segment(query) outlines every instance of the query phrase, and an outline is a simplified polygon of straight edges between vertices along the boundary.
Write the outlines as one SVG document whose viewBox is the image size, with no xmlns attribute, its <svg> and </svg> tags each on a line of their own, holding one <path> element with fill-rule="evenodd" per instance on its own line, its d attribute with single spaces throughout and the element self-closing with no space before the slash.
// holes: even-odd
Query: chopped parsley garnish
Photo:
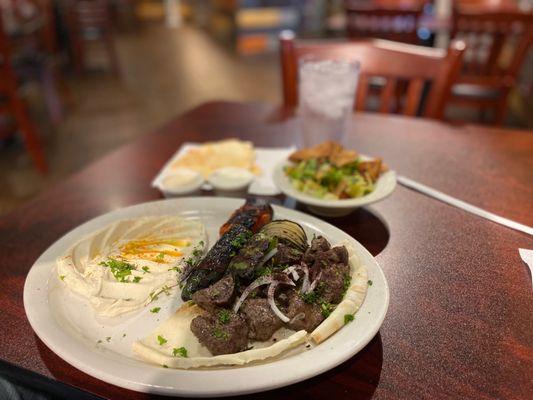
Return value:
<svg viewBox="0 0 533 400">
<path fill-rule="evenodd" d="M 321 312 L 323 316 L 327 318 L 330 315 L 334 308 L 334 305 L 330 303 L 326 302 L 323 302 L 320 304 L 321 308 Z"/>
<path fill-rule="evenodd" d="M 255 273 L 256 277 L 264 276 L 268 276 L 272 274 L 273 271 L 271 267 L 267 266 L 265 266 L 261 268 Z"/>
<path fill-rule="evenodd" d="M 149 310 L 151 311 L 149 312 L 154 313 L 158 313 L 161 309 L 161 307 L 155 307 Z"/>
<path fill-rule="evenodd" d="M 202 250 L 201 250 L 197 248 L 195 248 L 192 253 L 193 256 L 196 257 L 200 257 L 202 254 Z"/>
<path fill-rule="evenodd" d="M 228 333 L 218 328 L 215 328 L 213 332 L 213 335 L 217 338 L 221 338 L 228 339 L 229 336 Z"/>
<path fill-rule="evenodd" d="M 315 291 L 310 291 L 312 292 L 304 293 L 300 293 L 300 297 L 305 301 L 303 302 L 310 304 L 314 304 L 318 302 L 319 298 L 319 296 L 317 292 Z"/>
<path fill-rule="evenodd" d="M 106 341 L 109 342 L 110 342 L 111 338 L 109 335 L 107 338 L 106 336 Z"/>
<path fill-rule="evenodd" d="M 181 269 L 179 267 L 175 266 L 176 267 L 169 268 L 168 271 L 176 271 L 178 273 L 182 272 L 181 271 Z"/>
<path fill-rule="evenodd" d="M 274 237 L 270 239 L 269 244 L 267 251 L 268 252 L 272 251 L 272 250 L 278 246 L 278 238 L 276 237 Z"/>
<path fill-rule="evenodd" d="M 239 249 L 246 244 L 246 243 L 250 237 L 250 233 L 246 232 L 242 232 L 244 233 L 241 233 L 230 242 L 230 243 L 234 248 Z"/>
<path fill-rule="evenodd" d="M 126 337 L 126 333 L 123 333 L 122 337 L 124 337 L 122 338 Z"/>
<path fill-rule="evenodd" d="M 64 281 L 65 275 L 60 275 L 59 278 L 63 281 Z"/>
<path fill-rule="evenodd" d="M 119 260 L 109 258 L 109 260 L 105 262 L 100 262 L 100 266 L 109 267 L 113 275 L 117 281 L 122 282 L 127 282 L 126 277 L 131 275 L 131 271 L 135 269 L 135 266 L 129 263 Z"/>
<path fill-rule="evenodd" d="M 168 366 L 164 364 L 161 366 L 164 368 L 168 368 Z"/>
<path fill-rule="evenodd" d="M 98 340 L 97 343 L 97 344 L 101 344 L 102 342 L 102 340 Z"/>
<path fill-rule="evenodd" d="M 218 319 L 221 323 L 226 324 L 230 321 L 230 312 L 227 310 L 223 309 L 218 312 Z"/>
<path fill-rule="evenodd" d="M 168 296 L 170 296 L 170 291 L 172 287 L 174 287 L 175 286 L 169 287 L 168 285 L 164 285 L 158 292 L 153 291 L 149 293 L 150 301 L 154 301 L 158 299 L 158 296 L 162 293 L 164 293 Z"/>
<path fill-rule="evenodd" d="M 350 286 L 351 282 L 351 277 L 349 276 L 345 276 L 343 282 L 343 293 L 347 293 L 346 292 Z"/>
<path fill-rule="evenodd" d="M 157 339 L 159 343 L 159 345 L 163 345 L 163 344 L 167 343 L 167 341 L 163 336 L 159 335 L 158 334 Z"/>
<path fill-rule="evenodd" d="M 163 261 L 165 256 L 165 254 L 161 252 L 162 253 L 160 253 L 156 256 L 156 260 L 159 261 Z"/>
<path fill-rule="evenodd" d="M 344 317 L 344 324 L 346 324 L 354 320 L 354 315 L 352 314 L 345 314 Z"/>
<path fill-rule="evenodd" d="M 369 285 L 367 286 L 372 286 L 373 283 L 372 280 L 368 280 L 367 284 Z"/>
<path fill-rule="evenodd" d="M 142 269 L 144 272 L 145 273 L 150 273 L 150 271 L 149 267 L 145 266 L 143 266 Z"/>
<path fill-rule="evenodd" d="M 197 246 L 193 249 L 192 254 L 189 258 L 184 261 L 186 265 L 190 268 L 194 267 L 200 260 L 203 253 L 204 242 L 200 241 Z M 178 268 L 177 270 L 179 272 L 180 272 Z"/>
<path fill-rule="evenodd" d="M 327 318 L 331 313 L 335 309 L 336 305 L 325 301 L 321 298 L 319 287 L 317 289 L 307 293 L 300 293 L 300 296 L 305 303 L 310 304 L 316 304 L 320 305 L 322 315 Z"/>
<path fill-rule="evenodd" d="M 173 348 L 173 353 L 172 351 L 173 356 L 180 356 L 186 358 L 188 357 L 187 353 L 187 349 L 185 347 L 181 347 L 179 348 Z"/>
<path fill-rule="evenodd" d="M 137 283 L 141 281 L 142 277 L 138 276 L 135 276 L 133 279 L 133 283 Z"/>
</svg>

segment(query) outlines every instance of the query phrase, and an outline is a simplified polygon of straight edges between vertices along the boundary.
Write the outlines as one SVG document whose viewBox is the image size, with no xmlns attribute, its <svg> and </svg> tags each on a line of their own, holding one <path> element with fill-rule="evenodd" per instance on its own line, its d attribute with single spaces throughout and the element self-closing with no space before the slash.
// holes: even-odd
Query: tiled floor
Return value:
<svg viewBox="0 0 533 400">
<path fill-rule="evenodd" d="M 7 212 L 49 185 L 78 170 L 90 162 L 137 136 L 157 128 L 172 117 L 200 103 L 214 99 L 224 99 L 242 101 L 253 100 L 269 102 L 278 102 L 280 98 L 280 86 L 276 55 L 247 58 L 239 57 L 216 42 L 204 32 L 193 28 L 168 29 L 163 26 L 149 25 L 134 33 L 117 35 L 118 51 L 122 69 L 122 78 L 117 80 L 105 72 L 94 72 L 82 77 L 73 77 L 68 79 L 72 100 L 68 107 L 67 116 L 61 124 L 53 128 L 43 119 L 42 129 L 46 132 L 46 144 L 50 173 L 44 177 L 36 173 L 20 142 L 10 143 L 0 150 L 0 214 Z M 92 56 L 96 67 L 100 66 L 102 58 L 96 51 Z"/>
</svg>

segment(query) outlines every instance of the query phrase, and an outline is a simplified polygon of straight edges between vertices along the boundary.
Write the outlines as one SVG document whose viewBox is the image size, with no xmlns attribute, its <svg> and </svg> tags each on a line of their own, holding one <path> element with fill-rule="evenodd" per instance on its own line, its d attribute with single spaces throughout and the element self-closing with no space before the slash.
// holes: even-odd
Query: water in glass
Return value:
<svg viewBox="0 0 533 400">
<path fill-rule="evenodd" d="M 308 146 L 317 144 L 325 140 L 332 140 L 341 141 L 349 123 L 353 107 L 359 72 L 359 65 L 355 62 L 336 60 L 301 60 L 299 68 L 299 111 L 304 145 Z"/>
</svg>

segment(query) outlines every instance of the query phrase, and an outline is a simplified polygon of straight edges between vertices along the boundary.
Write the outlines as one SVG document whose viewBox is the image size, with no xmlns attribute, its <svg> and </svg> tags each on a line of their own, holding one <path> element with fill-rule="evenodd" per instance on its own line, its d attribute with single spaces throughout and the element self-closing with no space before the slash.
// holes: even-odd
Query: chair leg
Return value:
<svg viewBox="0 0 533 400">
<path fill-rule="evenodd" d="M 20 98 L 16 94 L 11 96 L 10 102 L 14 117 L 17 123 L 17 125 L 25 141 L 25 145 L 37 168 L 43 174 L 47 172 L 48 170 L 43 149 L 38 131 L 36 127 L 31 120 L 28 114 L 26 107 Z"/>
</svg>

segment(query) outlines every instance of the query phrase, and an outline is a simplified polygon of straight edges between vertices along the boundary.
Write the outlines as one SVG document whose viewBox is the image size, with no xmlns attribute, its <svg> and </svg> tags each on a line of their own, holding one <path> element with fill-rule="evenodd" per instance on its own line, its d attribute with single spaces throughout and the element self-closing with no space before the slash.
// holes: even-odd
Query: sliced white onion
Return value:
<svg viewBox="0 0 533 400">
<path fill-rule="evenodd" d="M 287 267 L 283 271 L 283 273 L 287 274 L 291 273 L 298 267 L 300 266 L 295 265 Z"/>
<path fill-rule="evenodd" d="M 322 271 L 320 271 L 313 282 L 311 284 L 309 287 L 307 292 L 303 292 L 305 293 L 313 291 L 315 289 L 322 274 Z"/>
<path fill-rule="evenodd" d="M 263 276 L 258 278 L 254 281 L 245 289 L 236 303 L 233 308 L 234 313 L 238 313 L 237 312 L 244 301 L 253 290 L 258 287 L 267 284 L 272 283 L 274 280 L 271 274 L 267 276 Z"/>
<path fill-rule="evenodd" d="M 256 267 L 258 269 L 260 268 L 268 261 L 278 252 L 277 248 L 273 248 L 273 249 L 266 253 Z"/>
<path fill-rule="evenodd" d="M 292 323 L 296 322 L 297 321 L 301 320 L 305 318 L 305 314 L 306 313 L 302 312 L 298 314 L 293 317 L 290 321 Z"/>
<path fill-rule="evenodd" d="M 277 287 L 280 282 L 276 281 L 275 281 L 270 284 L 268 291 L 268 302 L 272 310 L 275 314 L 281 320 L 286 323 L 287 322 L 291 320 L 281 312 L 275 303 L 274 295 L 276 287 Z"/>
<path fill-rule="evenodd" d="M 306 294 L 309 289 L 310 282 L 309 281 L 309 271 L 308 266 L 302 263 L 302 264 L 300 267 L 304 274 L 301 291 Z"/>
<path fill-rule="evenodd" d="M 300 269 L 300 266 L 294 265 L 289 267 L 288 267 L 282 271 L 286 274 L 291 274 L 294 280 L 297 281 L 299 278 L 299 276 L 297 272 L 297 269 Z"/>
<path fill-rule="evenodd" d="M 300 277 L 297 273 L 297 271 L 302 271 L 304 275 L 304 276 L 301 289 L 302 293 L 307 293 L 309 290 L 310 285 L 309 280 L 309 270 L 307 266 L 303 263 L 300 265 L 294 265 L 287 268 L 283 271 L 284 273 L 292 275 L 295 281 L 297 281 Z M 296 273 L 296 278 L 295 276 Z"/>
</svg>

